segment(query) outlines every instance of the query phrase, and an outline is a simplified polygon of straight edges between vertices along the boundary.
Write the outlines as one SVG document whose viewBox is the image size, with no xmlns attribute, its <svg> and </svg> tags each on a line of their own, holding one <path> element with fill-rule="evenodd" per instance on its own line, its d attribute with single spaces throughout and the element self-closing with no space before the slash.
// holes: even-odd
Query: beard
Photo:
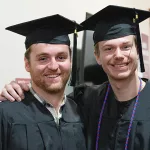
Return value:
<svg viewBox="0 0 150 150">
<path fill-rule="evenodd" d="M 61 78 L 59 82 L 54 83 L 46 82 L 46 81 L 42 75 L 36 75 L 36 74 L 31 72 L 30 75 L 31 73 L 31 78 L 33 83 L 38 87 L 42 89 L 44 91 L 51 94 L 60 93 L 58 92 L 64 91 L 66 85 L 68 81 L 70 75 L 70 71 L 68 72 L 67 72 L 61 75 L 60 78 Z"/>
</svg>

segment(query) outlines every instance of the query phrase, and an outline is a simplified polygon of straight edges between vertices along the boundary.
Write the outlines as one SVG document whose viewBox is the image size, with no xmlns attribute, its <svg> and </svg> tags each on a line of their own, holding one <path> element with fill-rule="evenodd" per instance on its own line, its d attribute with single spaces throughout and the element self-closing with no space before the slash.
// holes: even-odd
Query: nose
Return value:
<svg viewBox="0 0 150 150">
<path fill-rule="evenodd" d="M 59 66 L 57 61 L 56 61 L 54 57 L 53 60 L 52 58 L 48 64 L 48 67 L 49 69 L 55 71 L 53 70 L 57 70 Z"/>
<path fill-rule="evenodd" d="M 122 52 L 120 48 L 117 48 L 114 53 L 114 58 L 118 60 L 123 59 L 123 57 L 124 57 Z"/>
</svg>

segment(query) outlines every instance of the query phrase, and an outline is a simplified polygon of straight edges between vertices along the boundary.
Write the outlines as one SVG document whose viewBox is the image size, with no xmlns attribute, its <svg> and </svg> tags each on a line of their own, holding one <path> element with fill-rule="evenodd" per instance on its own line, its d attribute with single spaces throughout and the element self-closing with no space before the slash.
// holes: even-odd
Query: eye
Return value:
<svg viewBox="0 0 150 150">
<path fill-rule="evenodd" d="M 64 61 L 66 58 L 66 56 L 60 55 L 62 56 L 58 56 L 57 59 L 59 61 Z"/>
<path fill-rule="evenodd" d="M 133 47 L 130 45 L 125 45 L 124 47 L 123 45 L 123 50 L 129 50 Z"/>
<path fill-rule="evenodd" d="M 108 47 L 104 48 L 104 51 L 108 51 L 112 50 L 112 47 Z"/>
<path fill-rule="evenodd" d="M 64 59 L 64 57 L 63 56 L 59 56 L 58 59 Z"/>
<path fill-rule="evenodd" d="M 41 57 L 40 56 L 39 61 L 45 61 L 49 58 L 45 57 Z"/>
</svg>

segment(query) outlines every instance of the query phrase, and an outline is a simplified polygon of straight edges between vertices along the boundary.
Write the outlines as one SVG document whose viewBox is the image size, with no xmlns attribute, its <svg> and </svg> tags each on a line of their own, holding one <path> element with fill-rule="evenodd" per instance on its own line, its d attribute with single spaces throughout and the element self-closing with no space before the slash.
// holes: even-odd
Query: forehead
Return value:
<svg viewBox="0 0 150 150">
<path fill-rule="evenodd" d="M 35 54 L 46 53 L 52 54 L 63 53 L 63 52 L 68 53 L 69 51 L 69 46 L 64 44 L 50 44 L 42 43 L 38 43 L 36 44 L 32 44 L 30 48 L 31 48 L 32 51 L 31 52 Z"/>
<path fill-rule="evenodd" d="M 126 36 L 119 38 L 109 40 L 103 41 L 98 42 L 98 45 L 101 46 L 109 45 L 113 44 L 117 44 L 120 43 L 118 44 L 128 43 L 133 41 L 134 35 L 128 35 L 130 36 Z"/>
</svg>

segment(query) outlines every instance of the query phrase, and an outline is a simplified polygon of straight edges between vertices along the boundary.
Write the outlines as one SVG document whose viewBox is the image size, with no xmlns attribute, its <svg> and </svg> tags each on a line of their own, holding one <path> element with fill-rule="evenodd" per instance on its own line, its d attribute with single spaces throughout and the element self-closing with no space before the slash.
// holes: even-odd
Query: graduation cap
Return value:
<svg viewBox="0 0 150 150">
<path fill-rule="evenodd" d="M 76 84 L 76 74 L 77 64 L 76 66 L 77 58 L 77 31 L 82 29 L 82 26 L 73 21 L 70 20 L 58 14 L 54 15 L 38 19 L 22 23 L 7 27 L 6 30 L 8 30 L 17 33 L 26 37 L 25 42 L 25 46 L 27 50 L 32 44 L 39 43 L 59 44 L 64 44 L 70 46 L 70 40 L 68 36 L 68 34 L 74 33 L 74 37 L 73 54 L 73 62 L 72 71 L 71 84 L 72 86 Z"/>
<path fill-rule="evenodd" d="M 96 45 L 98 42 L 108 40 L 114 39 L 130 35 L 136 35 L 137 40 L 137 44 L 139 52 L 140 64 L 141 68 L 141 72 L 143 72 L 145 71 L 144 67 L 142 51 L 141 39 L 140 36 L 139 23 L 150 17 L 150 12 L 133 8 L 122 7 L 120 6 L 109 5 L 92 16 L 80 24 L 83 26 L 84 30 L 93 30 L 94 32 L 93 36 L 94 44 Z"/>
</svg>

